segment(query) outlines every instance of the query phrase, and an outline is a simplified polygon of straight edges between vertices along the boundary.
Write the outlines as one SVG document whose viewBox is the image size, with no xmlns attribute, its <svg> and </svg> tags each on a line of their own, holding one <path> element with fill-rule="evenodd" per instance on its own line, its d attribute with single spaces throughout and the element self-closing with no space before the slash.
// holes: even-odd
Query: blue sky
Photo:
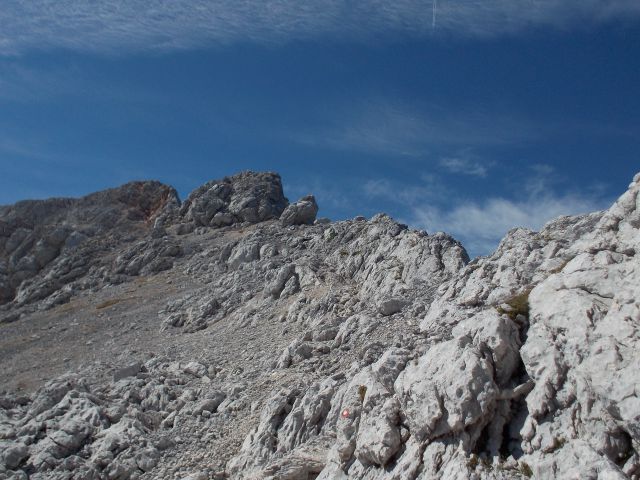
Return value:
<svg viewBox="0 0 640 480">
<path fill-rule="evenodd" d="M 640 3 L 636 0 L 447 0 L 348 1 L 238 0 L 118 0 L 89 2 L 77 0 L 6 0 L 0 12 L 0 205 L 28 198 L 80 195 L 136 179 L 155 178 L 175 186 L 183 197 L 205 181 L 247 169 L 280 171 L 290 201 L 309 192 L 316 194 L 323 215 L 338 219 L 384 211 L 415 227 L 446 231 L 461 239 L 472 255 L 489 253 L 508 229 L 517 225 L 537 228 L 555 216 L 606 208 L 623 190 L 640 167 Z"/>
</svg>

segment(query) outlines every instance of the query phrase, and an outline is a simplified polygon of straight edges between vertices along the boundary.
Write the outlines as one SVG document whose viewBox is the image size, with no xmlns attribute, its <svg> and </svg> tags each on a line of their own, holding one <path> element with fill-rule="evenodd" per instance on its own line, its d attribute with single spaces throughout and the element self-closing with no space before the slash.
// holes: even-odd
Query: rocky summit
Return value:
<svg viewBox="0 0 640 480">
<path fill-rule="evenodd" d="M 312 194 L 290 204 L 277 174 L 246 172 L 202 185 L 182 203 L 173 188 L 156 182 L 136 182 L 80 198 L 20 202 L 0 209 L 0 479 L 180 479 L 361 480 L 460 479 L 640 479 L 640 173 L 609 210 L 553 220 L 538 232 L 517 228 L 509 232 L 492 255 L 470 260 L 463 246 L 448 234 L 412 230 L 385 215 L 334 222 L 317 218 L 319 206 Z"/>
</svg>

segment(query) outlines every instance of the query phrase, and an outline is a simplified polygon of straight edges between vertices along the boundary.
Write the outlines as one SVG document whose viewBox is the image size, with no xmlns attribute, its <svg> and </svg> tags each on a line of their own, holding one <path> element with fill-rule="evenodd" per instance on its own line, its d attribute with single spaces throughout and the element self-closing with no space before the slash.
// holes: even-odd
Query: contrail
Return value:
<svg viewBox="0 0 640 480">
<path fill-rule="evenodd" d="M 433 0 L 432 4 L 433 8 L 432 15 L 432 27 L 434 30 L 436 26 L 437 8 L 437 0 Z"/>
</svg>

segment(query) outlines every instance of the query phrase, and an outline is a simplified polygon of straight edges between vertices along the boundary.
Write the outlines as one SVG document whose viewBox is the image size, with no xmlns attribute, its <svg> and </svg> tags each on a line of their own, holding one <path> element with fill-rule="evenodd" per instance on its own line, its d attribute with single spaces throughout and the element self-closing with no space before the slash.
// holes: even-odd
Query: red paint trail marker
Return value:
<svg viewBox="0 0 640 480">
<path fill-rule="evenodd" d="M 341 414 L 342 418 L 346 418 L 345 419 L 349 417 L 350 413 L 348 409 L 346 409 L 341 412 Z"/>
</svg>

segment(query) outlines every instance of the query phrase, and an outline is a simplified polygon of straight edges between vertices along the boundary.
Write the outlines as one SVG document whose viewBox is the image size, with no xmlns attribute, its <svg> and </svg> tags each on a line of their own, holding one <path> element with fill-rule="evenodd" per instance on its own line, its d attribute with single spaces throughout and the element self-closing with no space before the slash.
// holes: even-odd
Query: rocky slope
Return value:
<svg viewBox="0 0 640 480">
<path fill-rule="evenodd" d="M 411 230 L 384 215 L 338 222 L 316 220 L 318 207 L 312 195 L 289 205 L 277 174 L 248 172 L 202 185 L 181 204 L 172 188 L 153 182 L 139 182 L 79 199 L 24 202 L 0 209 L 0 389 L 0 478 L 65 479 L 369 479 L 640 478 L 639 276 L 640 174 L 609 211 L 557 219 L 538 232 L 516 229 L 508 234 L 493 255 L 469 261 L 464 248 L 450 236 Z"/>
</svg>

